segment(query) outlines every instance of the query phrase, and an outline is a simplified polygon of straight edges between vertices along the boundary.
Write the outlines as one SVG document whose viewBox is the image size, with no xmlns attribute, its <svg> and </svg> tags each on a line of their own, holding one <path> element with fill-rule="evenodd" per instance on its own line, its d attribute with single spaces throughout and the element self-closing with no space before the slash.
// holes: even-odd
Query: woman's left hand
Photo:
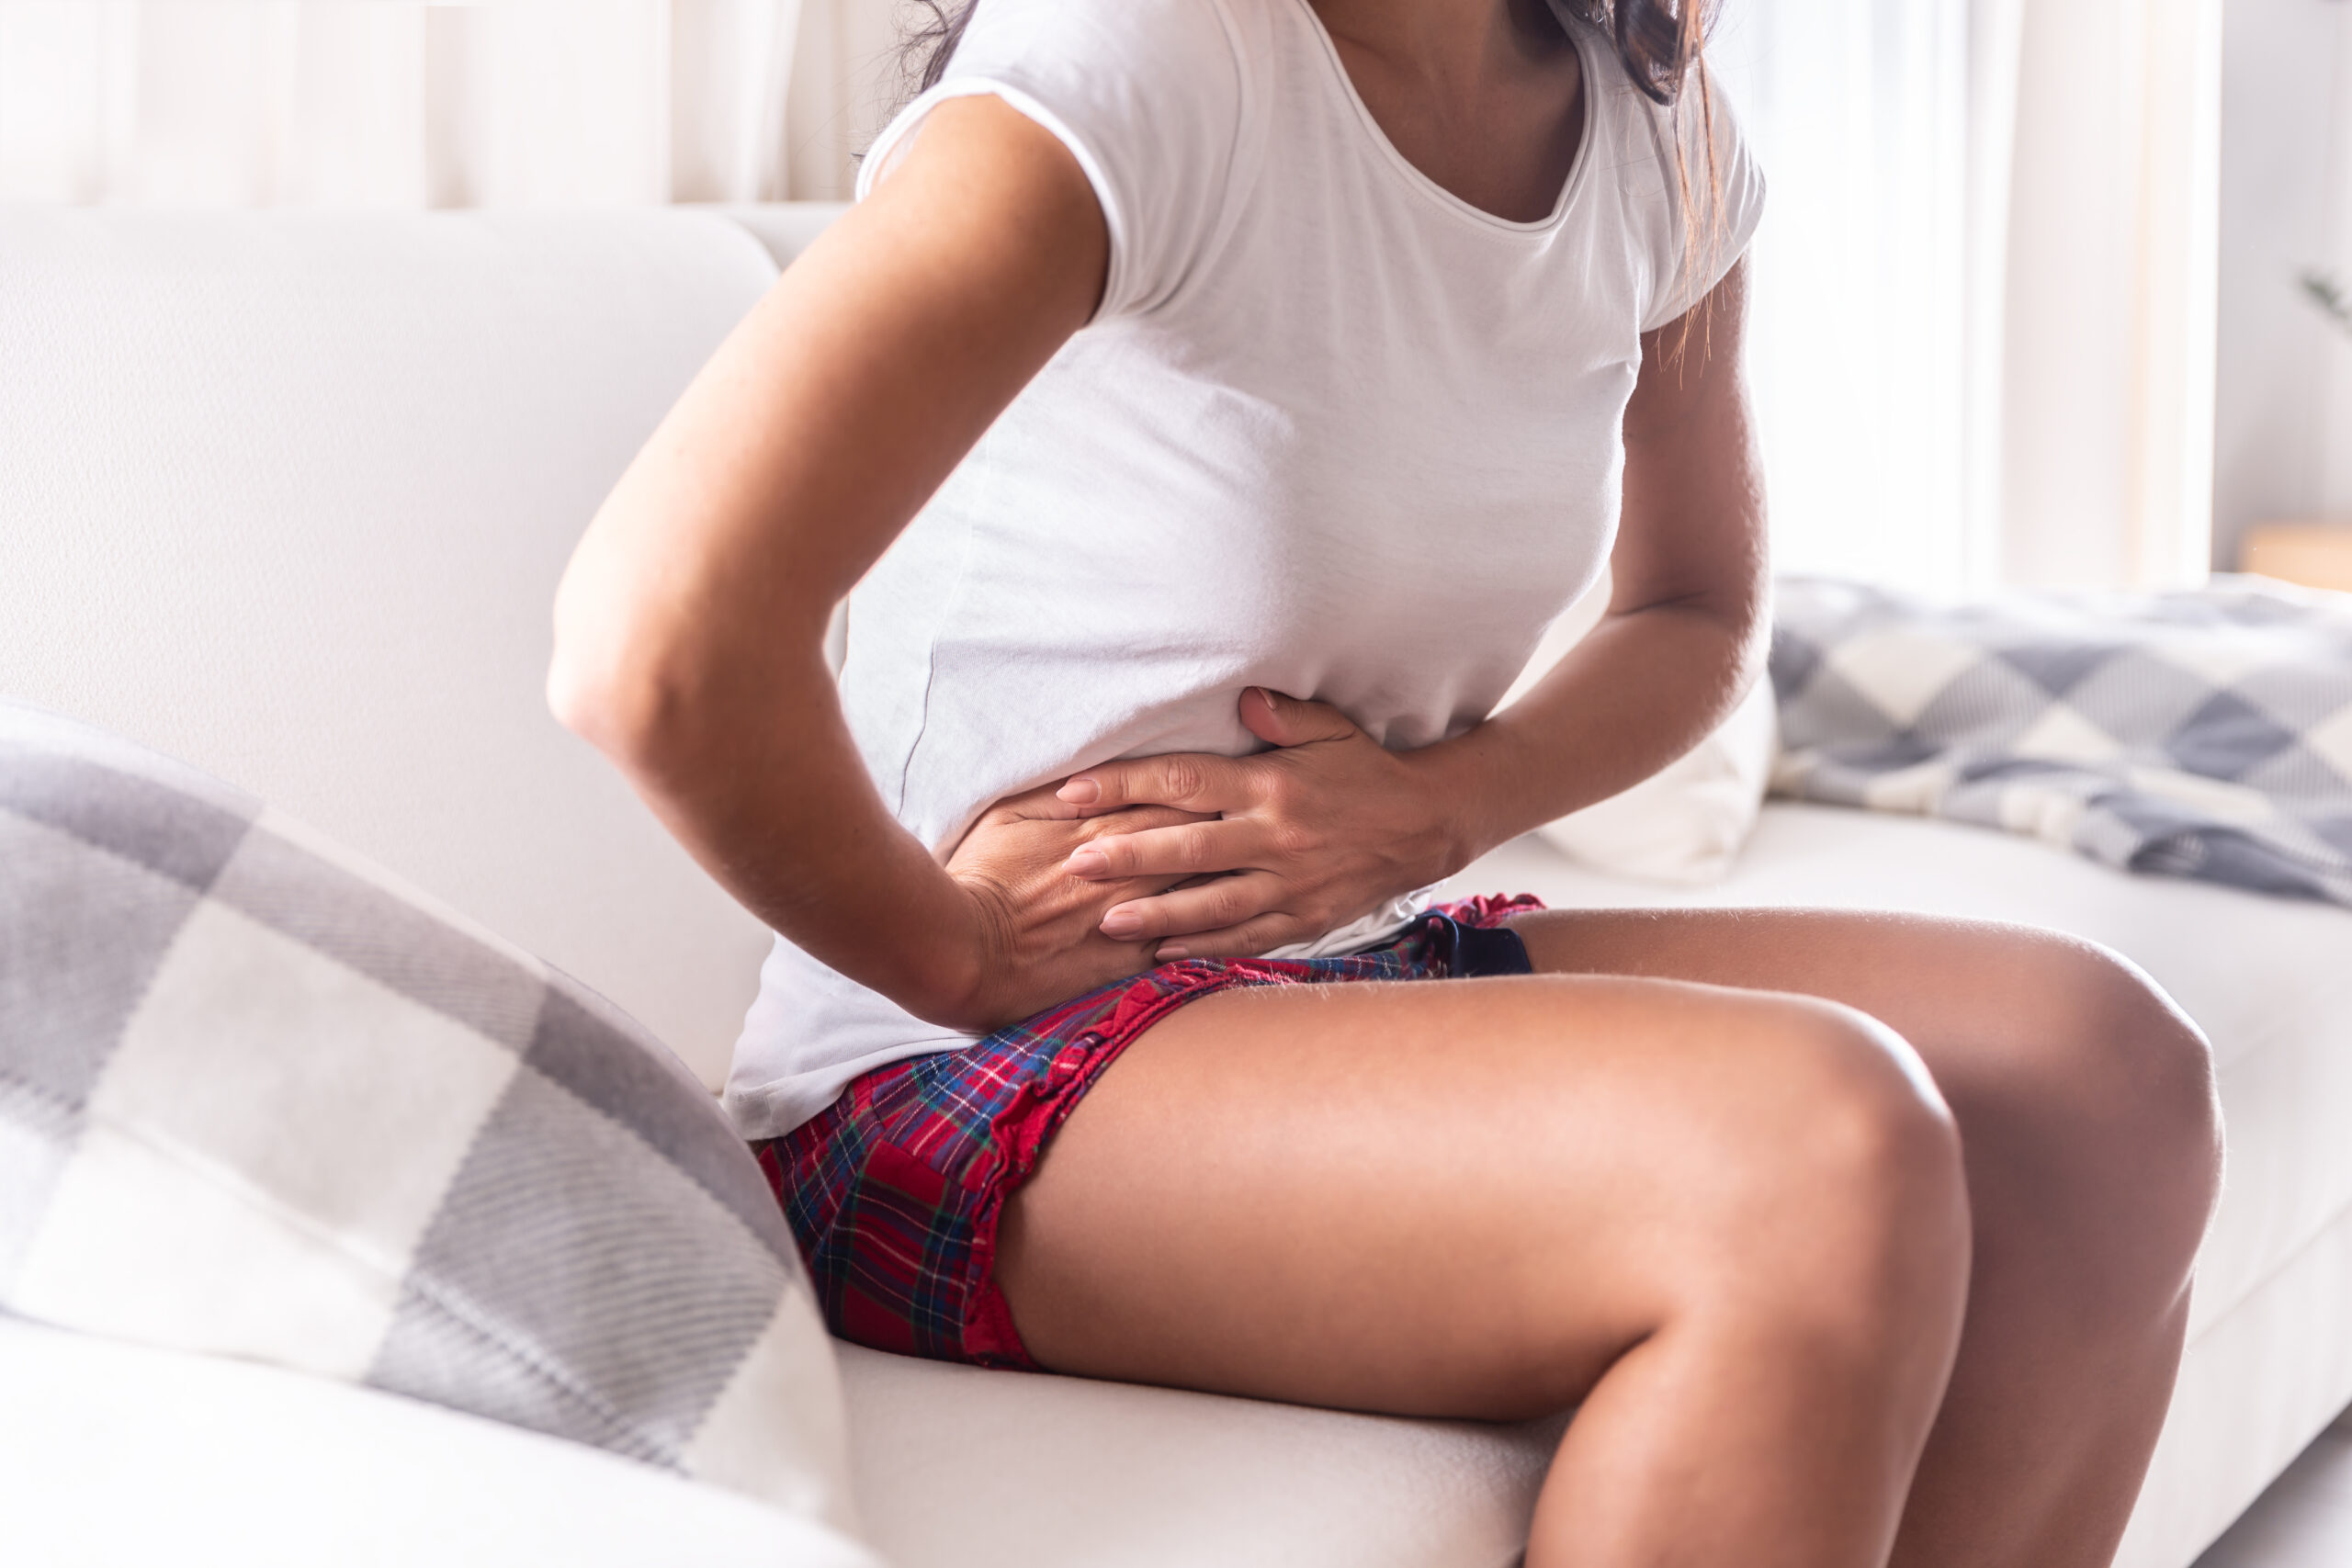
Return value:
<svg viewBox="0 0 2352 1568">
<path fill-rule="evenodd" d="M 1218 819 L 1098 838 L 1074 851 L 1064 866 L 1069 874 L 1091 881 L 1182 874 L 1205 879 L 1114 906 L 1102 917 L 1101 931 L 1119 942 L 1159 940 L 1157 958 L 1248 955 L 1313 937 L 1371 911 L 1386 898 L 1429 885 L 1456 870 L 1448 802 L 1411 755 L 1384 750 L 1335 707 L 1250 687 L 1238 707 L 1244 727 L 1277 749 L 1239 759 L 1184 752 L 1103 764 L 1071 776 L 1057 794 L 1089 815 L 1150 804 L 1216 815 Z"/>
</svg>

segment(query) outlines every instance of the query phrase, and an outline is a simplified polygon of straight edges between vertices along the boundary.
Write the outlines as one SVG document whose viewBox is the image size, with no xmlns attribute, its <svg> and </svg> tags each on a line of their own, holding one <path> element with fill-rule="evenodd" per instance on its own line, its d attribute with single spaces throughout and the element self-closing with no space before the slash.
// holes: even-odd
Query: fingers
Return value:
<svg viewBox="0 0 2352 1568">
<path fill-rule="evenodd" d="M 1119 942 L 1156 942 L 1170 938 L 1190 938 L 1195 933 L 1221 931 L 1268 914 L 1282 891 L 1282 884 L 1269 873 L 1245 873 L 1115 905 L 1104 914 L 1099 925 L 1102 934 Z"/>
<path fill-rule="evenodd" d="M 1211 813 L 1240 810 L 1254 803 L 1253 781 L 1263 773 L 1263 763 L 1196 752 L 1180 752 L 1098 765 L 1072 776 L 1055 792 L 1057 800 L 1088 815 L 1139 804 L 1159 804 Z M 1363 732 L 1343 712 L 1329 704 L 1302 700 L 1255 686 L 1245 689 L 1238 702 L 1238 716 L 1251 734 L 1280 748 L 1360 737 Z"/>
<path fill-rule="evenodd" d="M 1077 839 L 1137 831 L 1184 823 L 1216 821 L 1215 816 L 1157 807 L 1136 807 L 1102 814 L 1089 813 L 1055 798 L 1051 784 L 1006 797 L 986 809 L 958 838 L 945 841 L 934 852 L 944 863 L 953 861 L 976 834 L 985 830 L 1013 829 L 1035 823 L 1068 823 L 1052 853 L 1067 853 L 1066 846 Z"/>
<path fill-rule="evenodd" d="M 1169 963 L 1186 958 L 1234 958 L 1257 956 L 1312 934 L 1296 918 L 1271 912 L 1237 926 L 1211 931 L 1185 935 L 1159 945 L 1152 954 L 1154 963 Z"/>
<path fill-rule="evenodd" d="M 1343 712 L 1329 704 L 1301 700 L 1255 686 L 1246 689 L 1238 704 L 1238 715 L 1245 727 L 1257 737 L 1277 747 L 1286 748 L 1318 741 L 1345 739 L 1360 734 L 1358 728 Z"/>
<path fill-rule="evenodd" d="M 1178 825 L 1107 833 L 1076 848 L 1066 860 L 1063 870 L 1080 880 L 1100 881 L 1159 875 L 1184 876 L 1239 870 L 1264 863 L 1265 833 L 1259 824 L 1244 819 L 1207 819 L 1189 820 Z"/>
<path fill-rule="evenodd" d="M 1080 805 L 1060 798 L 1056 784 L 1049 783 L 999 799 L 985 809 L 975 822 L 1047 821 L 1102 823 L 1102 818 L 1122 811 L 1127 815 L 1116 825 L 1102 824 L 1115 830 L 1131 831 L 1136 827 L 1216 818 L 1216 811 L 1191 810 L 1143 801 L 1129 805 Z"/>
<path fill-rule="evenodd" d="M 1075 804 L 1059 798 L 1055 784 L 1048 783 L 997 800 L 982 813 L 979 821 L 993 822 L 1022 820 L 1071 820 L 1089 815 Z"/>
<path fill-rule="evenodd" d="M 1238 808 L 1249 802 L 1244 773 L 1237 760 L 1203 753 L 1181 752 L 1099 765 L 1071 777 L 1058 787 L 1057 798 L 1088 815 L 1139 805 L 1159 805 L 1208 813 Z"/>
</svg>

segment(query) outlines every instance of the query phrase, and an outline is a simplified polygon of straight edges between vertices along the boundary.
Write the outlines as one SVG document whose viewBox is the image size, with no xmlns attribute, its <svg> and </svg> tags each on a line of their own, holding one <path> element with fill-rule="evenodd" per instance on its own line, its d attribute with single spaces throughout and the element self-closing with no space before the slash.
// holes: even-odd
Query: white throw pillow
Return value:
<svg viewBox="0 0 2352 1568">
<path fill-rule="evenodd" d="M 836 1368 L 799 1256 L 763 1175 L 698 1081 L 637 1024 L 594 993 L 209 776 L 57 715 L 0 702 L 0 1310 L 88 1334 L 268 1363 L 408 1396 L 589 1445 L 727 1488 L 832 1528 L 849 1529 L 846 1442 Z"/>
<path fill-rule="evenodd" d="M 1689 752 L 1630 789 L 1537 829 L 1538 836 L 1580 863 L 1612 874 L 1686 885 L 1716 881 L 1728 871 L 1756 822 L 1768 784 L 1777 744 L 1776 709 L 1770 682 L 1760 677 L 1729 716 Z M 1611 582 L 1605 570 L 1598 583 L 1552 626 L 1502 705 L 1513 703 L 1600 622 L 1608 604 Z"/>
</svg>

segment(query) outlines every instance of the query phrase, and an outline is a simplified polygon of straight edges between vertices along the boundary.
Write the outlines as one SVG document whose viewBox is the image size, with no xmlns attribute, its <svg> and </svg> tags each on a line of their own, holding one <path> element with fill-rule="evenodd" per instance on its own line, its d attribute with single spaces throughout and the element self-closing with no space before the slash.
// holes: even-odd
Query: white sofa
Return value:
<svg viewBox="0 0 2352 1568">
<path fill-rule="evenodd" d="M 550 721 L 540 700 L 549 599 L 560 565 L 600 496 L 696 365 L 831 209 L 519 216 L 157 216 L 0 209 L 0 690 L 114 728 L 254 789 L 614 996 L 716 1083 L 764 945 L 763 933 L 679 854 L 605 765 Z M 1728 880 L 1695 894 L 1600 878 L 1524 840 L 1464 873 L 1464 887 L 1536 891 L 1557 904 L 1797 903 L 1895 907 L 2041 922 L 2109 942 L 2145 964 L 2205 1027 L 2219 1051 L 2232 1149 L 2228 1195 L 2207 1249 L 2182 1384 L 2121 1559 L 2128 1568 L 2183 1568 L 2352 1397 L 2352 914 L 2115 874 L 2037 844 L 1963 827 L 1774 804 Z M 0 1556 L 13 1562 L 790 1562 L 792 1533 L 755 1504 L 561 1442 L 289 1373 L 112 1344 L 0 1318 Z M 982 1372 L 842 1348 L 858 1489 L 871 1540 L 899 1568 L 1227 1564 L 1496 1568 L 1515 1559 L 1556 1422 L 1516 1429 L 1394 1420 L 1064 1379 Z"/>
</svg>

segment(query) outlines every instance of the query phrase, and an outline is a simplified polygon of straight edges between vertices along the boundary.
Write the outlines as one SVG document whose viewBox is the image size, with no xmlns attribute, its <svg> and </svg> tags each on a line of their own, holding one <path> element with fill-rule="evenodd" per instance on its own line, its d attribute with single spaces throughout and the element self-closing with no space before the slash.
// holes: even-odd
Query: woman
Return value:
<svg viewBox="0 0 2352 1568">
<path fill-rule="evenodd" d="M 2111 1557 L 2165 1408 L 2218 1161 L 2211 1073 L 2196 1031 L 2129 964 L 2081 943 L 2018 928 L 1808 912 L 1538 912 L 1524 899 L 1427 908 L 1428 890 L 1494 844 L 1644 777 L 1706 733 L 1755 676 L 1763 616 L 1762 510 L 1738 367 L 1745 247 L 1761 186 L 1697 58 L 1701 17 L 1632 0 L 981 0 L 942 71 L 868 155 L 863 201 L 788 271 L 682 399 L 595 520 L 561 588 L 551 700 L 780 940 L 740 1049 L 727 1105 L 776 1177 L 837 1332 L 892 1349 L 1370 1410 L 1513 1419 L 1581 1404 L 1541 1495 L 1529 1562 L 2090 1566 Z M 1532 694 L 1489 716 L 1546 624 L 1608 563 L 1610 615 Z M 822 651 L 829 613 L 858 583 L 838 695 Z"/>
</svg>

